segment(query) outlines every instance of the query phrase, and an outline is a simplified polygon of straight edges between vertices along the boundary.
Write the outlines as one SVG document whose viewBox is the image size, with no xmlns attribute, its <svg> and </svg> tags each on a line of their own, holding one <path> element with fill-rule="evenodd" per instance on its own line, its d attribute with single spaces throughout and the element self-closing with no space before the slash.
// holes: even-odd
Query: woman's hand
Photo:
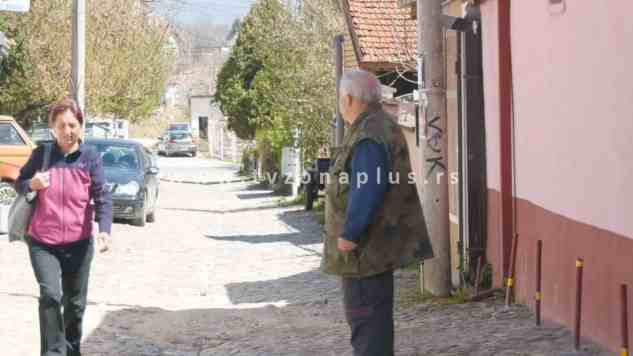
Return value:
<svg viewBox="0 0 633 356">
<path fill-rule="evenodd" d="M 109 234 L 104 232 L 102 232 L 97 235 L 96 240 L 97 248 L 99 253 L 104 253 L 110 250 L 112 242 Z"/>
<path fill-rule="evenodd" d="M 29 182 L 29 188 L 33 191 L 37 191 L 49 187 L 50 183 L 50 172 L 37 172 Z"/>
</svg>

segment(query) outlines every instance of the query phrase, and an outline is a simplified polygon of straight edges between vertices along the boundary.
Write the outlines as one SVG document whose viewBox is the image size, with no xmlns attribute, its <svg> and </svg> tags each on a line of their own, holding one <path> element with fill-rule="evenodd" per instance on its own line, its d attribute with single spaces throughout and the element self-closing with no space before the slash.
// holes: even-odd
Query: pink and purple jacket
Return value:
<svg viewBox="0 0 633 356">
<path fill-rule="evenodd" d="M 50 186 L 38 191 L 35 211 L 28 230 L 28 235 L 42 243 L 55 246 L 69 244 L 92 237 L 93 220 L 98 222 L 100 232 L 110 233 L 112 222 L 112 201 L 111 194 L 106 187 L 105 176 L 101 158 L 97 151 L 82 144 L 77 152 L 65 155 L 58 149 L 57 144 L 53 143 L 49 164 L 50 180 Z M 31 178 L 42 168 L 44 156 L 44 145 L 40 145 L 33 152 L 29 160 L 21 170 L 20 175 L 16 183 L 16 189 L 21 193 L 30 192 L 29 183 Z"/>
</svg>

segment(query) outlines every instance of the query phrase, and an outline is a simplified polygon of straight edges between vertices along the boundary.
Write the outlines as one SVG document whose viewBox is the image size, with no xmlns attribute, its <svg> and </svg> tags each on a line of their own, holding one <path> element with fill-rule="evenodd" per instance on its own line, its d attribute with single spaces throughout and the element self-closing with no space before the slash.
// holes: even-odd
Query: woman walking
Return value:
<svg viewBox="0 0 633 356">
<path fill-rule="evenodd" d="M 41 145 L 34 150 L 29 160 L 22 169 L 16 184 L 20 193 L 37 192 L 36 206 L 27 234 L 30 259 L 40 291 L 39 308 L 41 356 L 80 356 L 80 343 L 82 335 L 82 322 L 87 300 L 88 280 L 93 253 L 93 220 L 98 221 L 99 231 L 96 238 L 103 251 L 108 249 L 110 242 L 110 232 L 112 221 L 112 202 L 110 193 L 106 187 L 103 167 L 99 153 L 81 144 L 83 115 L 77 104 L 72 99 L 65 99 L 52 106 L 49 115 L 49 124 L 55 136 L 55 143 Z M 45 156 L 50 159 L 47 170 L 43 172 Z"/>
</svg>

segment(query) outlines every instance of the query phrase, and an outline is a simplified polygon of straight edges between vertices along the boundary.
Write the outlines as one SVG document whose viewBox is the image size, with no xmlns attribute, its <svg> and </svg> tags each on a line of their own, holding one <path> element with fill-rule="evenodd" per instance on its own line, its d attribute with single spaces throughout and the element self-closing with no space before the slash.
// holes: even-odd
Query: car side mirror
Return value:
<svg viewBox="0 0 633 356">
<path fill-rule="evenodd" d="M 157 175 L 159 172 L 159 168 L 157 167 L 150 167 L 147 172 L 148 174 Z"/>
</svg>

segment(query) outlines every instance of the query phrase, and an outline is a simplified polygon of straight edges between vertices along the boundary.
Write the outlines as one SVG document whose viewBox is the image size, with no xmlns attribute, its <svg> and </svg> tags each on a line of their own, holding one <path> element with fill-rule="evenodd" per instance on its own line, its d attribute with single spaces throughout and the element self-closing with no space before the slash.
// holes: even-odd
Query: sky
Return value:
<svg viewBox="0 0 633 356">
<path fill-rule="evenodd" d="M 247 14 L 251 5 L 256 0 L 162 0 L 168 3 L 177 4 L 177 8 L 176 19 L 185 23 L 194 23 L 201 22 L 219 24 L 224 24 L 231 25 L 236 18 L 241 18 Z"/>
</svg>

